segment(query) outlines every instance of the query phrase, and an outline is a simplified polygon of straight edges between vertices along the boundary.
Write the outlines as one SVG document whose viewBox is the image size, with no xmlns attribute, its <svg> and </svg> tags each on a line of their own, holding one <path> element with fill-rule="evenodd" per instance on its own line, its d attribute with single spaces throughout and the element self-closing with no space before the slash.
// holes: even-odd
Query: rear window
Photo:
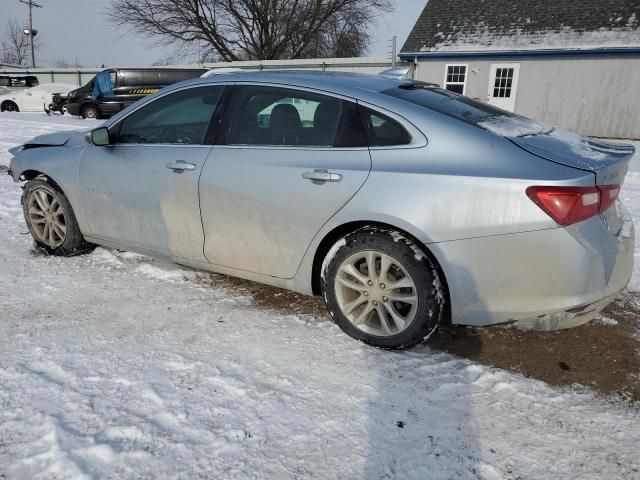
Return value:
<svg viewBox="0 0 640 480">
<path fill-rule="evenodd" d="M 489 118 L 498 116 L 507 117 L 517 117 L 514 114 L 450 91 L 439 88 L 416 86 L 412 88 L 403 88 L 397 87 L 383 91 L 382 93 L 429 109 L 466 122 L 478 126 Z"/>
</svg>

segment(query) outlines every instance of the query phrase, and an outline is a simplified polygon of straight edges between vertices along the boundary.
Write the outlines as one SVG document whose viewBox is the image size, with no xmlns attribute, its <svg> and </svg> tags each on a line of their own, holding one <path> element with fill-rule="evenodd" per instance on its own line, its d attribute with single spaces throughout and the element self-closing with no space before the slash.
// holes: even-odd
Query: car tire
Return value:
<svg viewBox="0 0 640 480">
<path fill-rule="evenodd" d="M 445 296 L 439 272 L 430 256 L 411 240 L 398 232 L 381 228 L 366 227 L 339 240 L 327 254 L 321 268 L 321 279 L 322 293 L 329 312 L 340 328 L 350 336 L 372 346 L 388 349 L 406 349 L 426 341 L 438 326 L 445 311 Z M 369 265 L 374 265 L 371 275 Z"/>
<path fill-rule="evenodd" d="M 86 119 L 100 119 L 100 112 L 97 106 L 93 104 L 88 104 L 83 107 L 81 112 L 81 116 Z"/>
<path fill-rule="evenodd" d="M 19 111 L 18 105 L 14 102 L 10 101 L 4 101 L 0 107 L 0 111 L 20 112 Z"/>
<path fill-rule="evenodd" d="M 22 198 L 23 211 L 26 223 L 37 247 L 50 254 L 60 256 L 71 256 L 81 254 L 91 250 L 95 247 L 85 240 L 78 226 L 76 218 L 70 203 L 64 193 L 45 177 L 39 177 L 28 182 L 24 188 Z"/>
</svg>

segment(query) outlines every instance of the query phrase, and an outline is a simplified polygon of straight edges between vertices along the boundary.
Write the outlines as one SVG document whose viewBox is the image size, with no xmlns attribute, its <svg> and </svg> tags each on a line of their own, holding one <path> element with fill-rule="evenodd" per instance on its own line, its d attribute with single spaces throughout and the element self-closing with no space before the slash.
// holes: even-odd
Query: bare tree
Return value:
<svg viewBox="0 0 640 480">
<path fill-rule="evenodd" d="M 366 54 L 370 37 L 368 30 L 369 22 L 360 18 L 364 15 L 366 17 L 368 13 L 349 9 L 333 16 L 325 23 L 318 33 L 312 40 L 302 56 L 319 58 L 326 57 L 357 57 Z"/>
<path fill-rule="evenodd" d="M 111 22 L 117 25 L 130 27 L 143 36 L 161 38 L 167 43 L 196 49 L 206 56 L 213 56 L 225 61 L 256 59 L 304 58 L 331 55 L 347 56 L 365 53 L 368 37 L 367 30 L 377 16 L 391 10 L 391 0 L 113 0 L 107 14 Z"/>
<path fill-rule="evenodd" d="M 22 28 L 16 19 L 7 19 L 5 26 L 4 33 L 0 42 L 0 60 L 4 63 L 8 63 L 16 65 L 21 65 L 25 63 L 29 55 L 29 36 L 25 35 Z"/>
</svg>

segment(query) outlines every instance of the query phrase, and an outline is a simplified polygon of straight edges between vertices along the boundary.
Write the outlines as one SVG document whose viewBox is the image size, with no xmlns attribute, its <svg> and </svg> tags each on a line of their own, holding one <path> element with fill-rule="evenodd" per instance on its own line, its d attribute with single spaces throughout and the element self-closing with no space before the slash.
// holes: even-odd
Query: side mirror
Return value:
<svg viewBox="0 0 640 480">
<path fill-rule="evenodd" d="M 105 127 L 100 127 L 91 131 L 90 136 L 91 143 L 96 146 L 105 146 L 110 144 L 109 130 Z"/>
</svg>

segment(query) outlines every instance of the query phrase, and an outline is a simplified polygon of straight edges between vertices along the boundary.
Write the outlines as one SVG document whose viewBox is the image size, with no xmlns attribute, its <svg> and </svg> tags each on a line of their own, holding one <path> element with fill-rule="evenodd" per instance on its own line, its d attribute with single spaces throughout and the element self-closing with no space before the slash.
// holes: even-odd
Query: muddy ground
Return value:
<svg viewBox="0 0 640 480">
<path fill-rule="evenodd" d="M 495 327 L 478 328 L 472 327 L 441 326 L 430 340 L 430 347 L 481 363 L 509 370 L 559 386 L 581 386 L 590 388 L 606 396 L 621 399 L 640 407 L 640 294 L 626 292 L 603 311 L 603 318 L 575 328 L 551 332 L 523 331 L 511 328 Z M 273 309 L 283 313 L 307 314 L 330 320 L 321 297 L 311 297 L 222 275 L 212 274 L 210 278 L 218 286 L 225 286 L 253 297 L 256 306 Z"/>
</svg>

